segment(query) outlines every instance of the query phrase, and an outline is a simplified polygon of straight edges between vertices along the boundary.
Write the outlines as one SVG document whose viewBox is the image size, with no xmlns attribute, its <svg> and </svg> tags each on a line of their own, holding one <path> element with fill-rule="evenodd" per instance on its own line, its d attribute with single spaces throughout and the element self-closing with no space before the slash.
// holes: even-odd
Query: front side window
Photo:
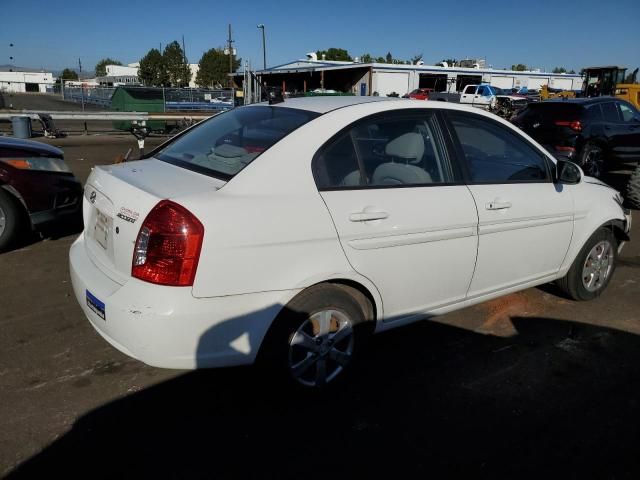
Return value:
<svg viewBox="0 0 640 480">
<path fill-rule="evenodd" d="M 216 116 L 189 131 L 158 152 L 155 157 L 164 161 L 225 179 L 230 179 L 262 153 L 294 130 L 317 117 L 319 113 L 283 107 L 259 106 L 238 108 Z"/>
<path fill-rule="evenodd" d="M 394 114 L 379 115 L 361 121 L 346 129 L 320 149 L 313 162 L 313 174 L 319 189 L 347 189 L 361 187 L 382 187 L 443 184 L 454 183 L 456 178 L 443 145 L 442 135 L 433 112 L 409 113 L 399 112 Z"/>
<path fill-rule="evenodd" d="M 512 131 L 496 122 L 477 115 L 453 112 L 449 112 L 448 116 L 467 162 L 471 183 L 503 183 L 544 182 L 550 179 L 548 172 L 547 165 L 542 153 Z"/>
</svg>

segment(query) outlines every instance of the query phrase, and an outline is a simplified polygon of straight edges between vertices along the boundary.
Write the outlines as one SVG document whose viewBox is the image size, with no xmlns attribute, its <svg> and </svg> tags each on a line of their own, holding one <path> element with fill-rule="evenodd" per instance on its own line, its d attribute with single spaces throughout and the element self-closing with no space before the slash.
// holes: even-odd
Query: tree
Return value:
<svg viewBox="0 0 640 480">
<path fill-rule="evenodd" d="M 62 80 L 78 80 L 78 74 L 74 70 L 67 68 L 66 68 L 62 71 L 61 76 L 60 76 Z"/>
<path fill-rule="evenodd" d="M 376 64 L 377 63 L 386 63 L 386 59 L 383 57 L 380 56 L 375 59 Z"/>
<path fill-rule="evenodd" d="M 201 87 L 208 87 L 227 86 L 229 82 L 228 78 L 229 70 L 229 58 L 224 52 L 224 48 L 212 48 L 203 54 L 199 62 L 199 70 L 196 79 L 196 84 Z M 232 67 L 234 72 L 241 66 L 241 58 L 234 58 Z"/>
<path fill-rule="evenodd" d="M 366 53 L 360 57 L 360 61 L 363 63 L 371 63 L 375 60 L 373 58 L 370 54 Z"/>
<path fill-rule="evenodd" d="M 389 64 L 393 63 L 393 58 L 391 52 L 388 52 L 386 56 L 386 63 L 390 63 Z"/>
<path fill-rule="evenodd" d="M 511 66 L 511 70 L 516 71 L 524 71 L 528 70 L 528 67 L 526 65 L 519 63 L 521 64 L 513 65 Z"/>
<path fill-rule="evenodd" d="M 576 73 L 575 70 L 572 69 L 567 73 L 571 74 L 575 74 Z"/>
<path fill-rule="evenodd" d="M 409 63 L 412 64 L 416 64 L 420 61 L 421 61 L 423 57 L 423 53 L 419 53 L 419 54 L 414 55 L 411 59 Z"/>
<path fill-rule="evenodd" d="M 162 55 L 169 82 L 171 86 L 178 87 L 183 87 L 188 86 L 191 79 L 191 72 L 184 53 L 180 45 L 177 41 L 173 41 L 166 46 Z"/>
<path fill-rule="evenodd" d="M 340 61 L 352 61 L 352 57 L 349 54 L 347 50 L 339 48 L 332 47 L 325 51 L 321 50 L 317 51 L 317 55 L 319 60 L 323 60 L 323 54 L 325 60 Z"/>
<path fill-rule="evenodd" d="M 456 65 L 458 60 L 449 58 L 450 59 L 444 59 L 439 63 L 442 63 L 446 62 L 449 67 L 452 67 Z"/>
<path fill-rule="evenodd" d="M 140 65 L 138 75 L 138 77 L 142 84 L 146 86 L 168 86 L 169 84 L 164 58 L 158 49 L 152 48 L 140 61 Z"/>
<path fill-rule="evenodd" d="M 552 73 L 558 74 L 565 73 L 568 71 L 563 67 L 555 67 L 552 71 Z"/>
<path fill-rule="evenodd" d="M 106 76 L 106 66 L 109 65 L 122 65 L 121 61 L 111 59 L 107 57 L 101 60 L 96 64 L 95 69 L 95 76 L 98 77 L 102 76 Z"/>
</svg>

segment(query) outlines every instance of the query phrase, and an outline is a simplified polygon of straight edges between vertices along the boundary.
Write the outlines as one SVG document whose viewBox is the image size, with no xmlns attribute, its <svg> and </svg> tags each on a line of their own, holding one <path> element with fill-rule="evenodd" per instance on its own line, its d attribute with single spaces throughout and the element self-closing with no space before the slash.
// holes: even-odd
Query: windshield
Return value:
<svg viewBox="0 0 640 480">
<path fill-rule="evenodd" d="M 320 115 L 314 112 L 283 107 L 259 106 L 238 108 L 214 117 L 184 134 L 154 156 L 158 159 L 207 174 L 213 175 L 227 180 L 231 178 L 262 153 L 290 133 Z"/>
</svg>

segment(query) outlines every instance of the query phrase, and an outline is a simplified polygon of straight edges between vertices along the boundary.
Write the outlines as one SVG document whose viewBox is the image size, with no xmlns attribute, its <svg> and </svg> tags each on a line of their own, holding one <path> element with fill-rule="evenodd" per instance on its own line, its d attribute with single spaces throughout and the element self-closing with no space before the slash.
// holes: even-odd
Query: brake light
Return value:
<svg viewBox="0 0 640 480">
<path fill-rule="evenodd" d="M 577 120 L 575 121 L 555 121 L 555 125 L 560 126 L 564 126 L 568 127 L 577 132 L 583 131 L 582 130 L 582 126 L 581 121 Z"/>
<path fill-rule="evenodd" d="M 151 283 L 173 286 L 192 286 L 194 281 L 204 235 L 204 228 L 200 221 L 190 212 L 182 206 L 167 200 L 158 203 L 147 216 L 141 227 L 135 243 L 132 265 L 132 276 Z"/>
</svg>

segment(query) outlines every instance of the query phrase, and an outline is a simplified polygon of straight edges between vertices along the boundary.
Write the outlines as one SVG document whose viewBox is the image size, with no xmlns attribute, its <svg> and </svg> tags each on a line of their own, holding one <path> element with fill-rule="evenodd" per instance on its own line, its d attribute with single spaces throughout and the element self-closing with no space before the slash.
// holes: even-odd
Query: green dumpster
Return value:
<svg viewBox="0 0 640 480">
<path fill-rule="evenodd" d="M 157 88 L 131 87 L 118 87 L 113 94 L 111 102 L 111 110 L 122 112 L 164 112 L 164 102 L 162 90 Z M 152 121 L 147 121 L 147 127 L 153 131 L 166 131 L 167 126 L 165 121 L 157 120 Z M 113 121 L 113 127 L 119 130 L 131 131 L 132 121 Z"/>
</svg>

